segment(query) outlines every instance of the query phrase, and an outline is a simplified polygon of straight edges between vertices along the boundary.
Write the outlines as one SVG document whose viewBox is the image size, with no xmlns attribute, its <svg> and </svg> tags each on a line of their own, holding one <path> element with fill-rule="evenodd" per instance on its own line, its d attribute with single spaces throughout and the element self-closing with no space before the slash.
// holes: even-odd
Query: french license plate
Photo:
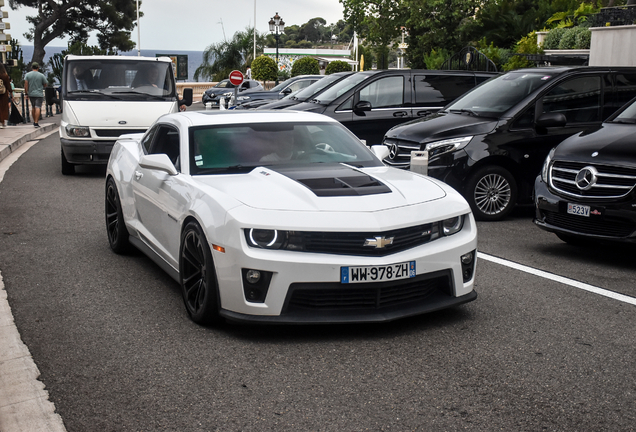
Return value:
<svg viewBox="0 0 636 432">
<path fill-rule="evenodd" d="M 345 267 L 341 267 L 341 283 L 356 283 L 377 282 L 390 281 L 415 277 L 416 275 L 416 268 L 415 261 L 411 261 L 384 266 L 367 266 Z"/>
<path fill-rule="evenodd" d="M 578 204 L 568 203 L 567 209 L 567 213 L 570 214 L 587 217 L 591 216 L 590 215 L 590 206 L 580 205 Z"/>
</svg>

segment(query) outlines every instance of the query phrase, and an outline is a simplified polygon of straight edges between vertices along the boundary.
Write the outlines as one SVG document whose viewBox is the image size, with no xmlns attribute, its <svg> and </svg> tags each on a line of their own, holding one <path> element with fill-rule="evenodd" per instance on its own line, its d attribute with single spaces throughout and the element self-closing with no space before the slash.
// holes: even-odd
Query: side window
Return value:
<svg viewBox="0 0 636 432">
<path fill-rule="evenodd" d="M 562 113 L 566 116 L 568 123 L 581 123 L 601 121 L 600 109 L 601 107 L 601 80 L 599 76 L 586 76 L 568 80 L 551 89 L 543 98 L 543 113 L 549 113 L 553 112 Z"/>
<path fill-rule="evenodd" d="M 337 111 L 341 111 L 352 110 L 353 106 L 353 96 L 351 96 L 342 104 L 335 110 Z"/>
<path fill-rule="evenodd" d="M 475 78 L 471 75 L 464 76 L 460 75 L 442 75 L 428 74 L 426 75 L 417 75 L 414 77 L 415 103 L 419 106 L 443 106 L 462 95 L 475 86 Z"/>
<path fill-rule="evenodd" d="M 615 80 L 614 93 L 612 98 L 608 97 L 605 102 L 604 119 L 626 103 L 634 97 L 636 97 L 636 74 L 624 73 L 617 73 L 615 76 Z"/>
<path fill-rule="evenodd" d="M 519 117 L 515 120 L 512 126 L 512 130 L 523 129 L 529 129 L 534 126 L 535 104 L 532 104 L 523 111 Z"/>
<path fill-rule="evenodd" d="M 149 154 L 166 154 L 176 167 L 180 152 L 179 143 L 179 132 L 174 128 L 169 126 L 161 125 L 156 128 L 155 138 L 150 147 Z"/>
<path fill-rule="evenodd" d="M 309 86 L 311 84 L 316 81 L 306 80 L 300 80 L 291 84 L 289 88 L 290 88 L 292 92 L 302 89 Z"/>
<path fill-rule="evenodd" d="M 157 130 L 157 127 L 153 127 L 155 128 L 150 129 L 147 134 L 143 137 L 141 143 L 143 147 L 146 154 L 149 154 L 150 146 L 155 135 Z"/>
<path fill-rule="evenodd" d="M 404 90 L 404 78 L 401 76 L 391 76 L 382 78 L 371 83 L 359 91 L 359 101 L 367 101 L 371 103 L 372 108 L 377 108 L 400 107 L 403 105 Z"/>
</svg>

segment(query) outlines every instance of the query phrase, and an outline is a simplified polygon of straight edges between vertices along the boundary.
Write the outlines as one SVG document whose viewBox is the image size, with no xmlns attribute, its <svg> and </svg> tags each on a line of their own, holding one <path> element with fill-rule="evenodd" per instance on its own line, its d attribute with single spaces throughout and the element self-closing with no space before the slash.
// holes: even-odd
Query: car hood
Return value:
<svg viewBox="0 0 636 432">
<path fill-rule="evenodd" d="M 624 166 L 636 166 L 636 157 L 634 151 L 635 145 L 636 125 L 632 124 L 626 124 L 604 123 L 601 128 L 593 132 L 577 134 L 563 141 L 556 149 L 553 158 L 556 159 L 583 162 L 611 164 L 616 164 Z"/>
<path fill-rule="evenodd" d="M 77 101 L 73 100 L 65 104 L 64 109 L 69 111 L 65 114 L 69 123 L 94 127 L 132 128 L 147 128 L 158 118 L 163 115 L 174 111 L 176 102 L 171 101 Z"/>
<path fill-rule="evenodd" d="M 249 207 L 266 210 L 356 212 L 371 212 L 418 204 L 444 198 L 448 194 L 439 183 L 427 177 L 418 175 L 411 172 L 387 167 L 380 167 L 357 169 L 344 164 L 315 167 L 299 167 L 289 168 L 259 167 L 246 174 L 241 174 L 214 176 L 196 176 L 197 181 L 222 192 Z"/>
<path fill-rule="evenodd" d="M 256 98 L 265 99 L 275 99 L 279 97 L 279 93 L 278 92 L 266 91 L 255 91 L 245 90 L 238 95 L 241 96 L 248 96 L 252 99 Z"/>
<path fill-rule="evenodd" d="M 437 113 L 424 118 L 402 124 L 391 129 L 386 134 L 387 138 L 407 141 L 420 142 L 427 142 L 450 138 L 465 136 L 485 134 L 491 132 L 498 124 L 498 119 L 470 116 L 466 114 L 442 113 Z"/>
</svg>

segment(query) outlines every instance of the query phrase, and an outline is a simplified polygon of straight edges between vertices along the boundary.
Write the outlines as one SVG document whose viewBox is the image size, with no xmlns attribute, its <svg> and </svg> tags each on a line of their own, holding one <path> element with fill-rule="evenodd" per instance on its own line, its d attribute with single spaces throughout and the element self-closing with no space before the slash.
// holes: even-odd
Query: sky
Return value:
<svg viewBox="0 0 636 432">
<path fill-rule="evenodd" d="M 210 44 L 224 41 L 224 36 L 229 39 L 236 32 L 252 26 L 254 22 L 254 9 L 256 4 L 256 29 L 263 33 L 269 33 L 268 21 L 277 11 L 286 25 L 300 25 L 316 17 L 323 17 L 329 25 L 343 18 L 343 8 L 338 0 L 179 0 L 143 0 L 139 10 L 145 14 L 140 19 L 140 44 L 142 49 L 148 49 L 196 51 L 204 51 Z M 12 29 L 5 31 L 24 45 L 32 45 L 23 35 L 31 29 L 25 17 L 36 14 L 36 9 L 23 7 L 13 11 L 6 1 L 2 11 L 8 11 L 8 19 L 3 20 L 10 23 Z M 48 45 L 66 47 L 67 39 L 56 39 Z M 131 39 L 137 44 L 137 27 L 131 33 Z M 97 45 L 97 39 L 93 36 L 89 41 L 89 45 Z"/>
</svg>

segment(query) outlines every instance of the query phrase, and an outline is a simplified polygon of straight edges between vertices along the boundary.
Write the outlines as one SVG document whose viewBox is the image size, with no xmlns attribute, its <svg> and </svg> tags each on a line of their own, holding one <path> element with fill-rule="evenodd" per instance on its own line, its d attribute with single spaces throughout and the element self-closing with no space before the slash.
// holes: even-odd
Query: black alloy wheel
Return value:
<svg viewBox="0 0 636 432">
<path fill-rule="evenodd" d="M 219 310 L 218 289 L 215 271 L 210 248 L 199 224 L 195 222 L 189 222 L 182 232 L 179 259 L 180 281 L 183 298 L 187 312 L 193 321 L 203 325 L 216 323 L 220 321 Z"/>
<path fill-rule="evenodd" d="M 485 166 L 472 175 L 468 180 L 466 197 L 477 220 L 488 221 L 494 221 L 501 220 L 508 216 L 512 211 L 517 201 L 517 187 L 515 179 L 509 171 L 502 167 L 496 166 Z"/>
<path fill-rule="evenodd" d="M 105 218 L 108 238 L 111 249 L 118 254 L 123 254 L 129 252 L 131 248 L 129 240 L 129 234 L 124 222 L 120 199 L 114 179 L 111 176 L 106 183 L 105 206 Z"/>
</svg>

